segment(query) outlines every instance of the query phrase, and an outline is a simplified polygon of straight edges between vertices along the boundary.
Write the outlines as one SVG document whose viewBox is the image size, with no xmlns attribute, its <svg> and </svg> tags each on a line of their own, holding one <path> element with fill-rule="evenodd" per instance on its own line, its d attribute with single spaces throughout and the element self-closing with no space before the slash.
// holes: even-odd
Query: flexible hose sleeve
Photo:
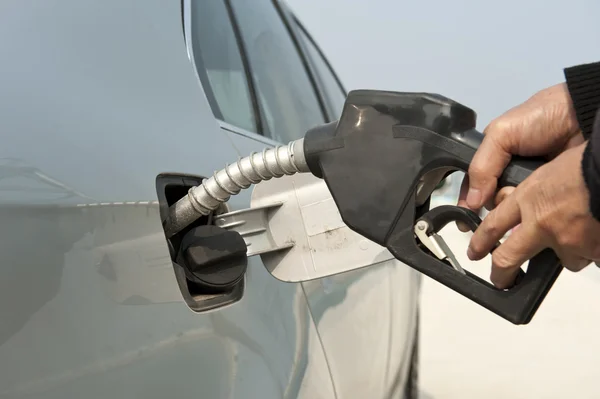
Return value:
<svg viewBox="0 0 600 399">
<path fill-rule="evenodd" d="M 218 208 L 222 203 L 227 202 L 232 195 L 237 195 L 243 189 L 249 188 L 253 184 L 270 179 L 298 173 L 310 172 L 304 154 L 303 139 L 290 142 L 288 145 L 266 149 L 259 153 L 253 153 L 249 156 L 239 160 L 214 173 L 212 177 L 203 181 L 201 185 L 193 187 L 189 190 L 188 194 L 171 206 L 165 224 L 165 233 L 168 239 L 204 215 L 207 215 Z"/>
</svg>

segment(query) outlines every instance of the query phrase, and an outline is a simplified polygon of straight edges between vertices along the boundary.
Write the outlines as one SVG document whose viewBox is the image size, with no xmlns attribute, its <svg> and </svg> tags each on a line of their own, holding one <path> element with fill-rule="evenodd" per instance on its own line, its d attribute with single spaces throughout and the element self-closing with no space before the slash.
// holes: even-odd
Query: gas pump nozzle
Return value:
<svg viewBox="0 0 600 399">
<path fill-rule="evenodd" d="M 563 268 L 556 254 L 548 248 L 530 260 L 525 274 L 522 270 L 514 286 L 506 290 L 499 289 L 461 267 L 437 231 L 451 221 L 463 221 L 474 231 L 481 221 L 476 214 L 464 208 L 446 206 L 430 209 L 430 198 L 437 185 L 454 171 L 466 171 L 484 136 L 475 129 L 477 115 L 470 108 L 438 94 L 357 90 L 349 93 L 340 120 L 310 129 L 303 139 L 242 159 L 218 172 L 170 208 L 165 229 L 168 237 L 180 231 L 196 217 L 209 212 L 241 190 L 259 182 L 297 173 L 310 173 L 325 182 L 343 223 L 352 231 L 389 251 L 393 257 L 515 324 L 528 324 Z M 514 157 L 499 179 L 498 187 L 516 186 L 546 161 L 539 159 Z M 295 210 L 296 220 L 302 217 L 300 210 Z M 279 243 L 278 251 L 290 243 Z"/>
<path fill-rule="evenodd" d="M 429 210 L 428 201 L 437 184 L 450 173 L 457 171 L 467 171 L 471 160 L 484 135 L 475 130 L 476 112 L 461 104 L 440 95 L 424 93 L 403 93 L 361 90 L 349 93 L 342 116 L 338 122 L 314 128 L 304 136 L 304 154 L 311 173 L 325 179 L 345 223 L 352 229 L 363 236 L 386 247 L 396 258 L 515 324 L 525 324 L 529 322 L 563 268 L 554 252 L 546 249 L 529 261 L 527 273 L 522 271 L 515 285 L 508 290 L 501 290 L 458 266 L 455 261 L 445 262 L 431 250 L 425 251 L 418 227 L 428 228 L 428 211 L 436 213 L 436 218 L 446 224 L 451 221 L 460 220 L 475 230 L 480 221 L 477 215 L 463 208 L 451 206 Z M 546 161 L 540 159 L 514 157 L 499 180 L 499 187 L 517 185 Z"/>
</svg>

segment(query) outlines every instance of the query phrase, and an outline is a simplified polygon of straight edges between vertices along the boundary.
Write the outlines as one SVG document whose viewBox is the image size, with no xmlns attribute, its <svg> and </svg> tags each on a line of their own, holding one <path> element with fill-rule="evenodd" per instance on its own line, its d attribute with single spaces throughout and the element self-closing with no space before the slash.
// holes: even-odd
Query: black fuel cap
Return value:
<svg viewBox="0 0 600 399">
<path fill-rule="evenodd" d="M 187 278 L 193 282 L 213 291 L 222 291 L 230 289 L 243 278 L 247 268 L 247 246 L 242 236 L 234 231 L 229 231 L 213 225 L 203 225 L 194 228 L 185 234 L 181 242 L 179 253 L 177 257 L 177 263 L 184 267 Z"/>
</svg>

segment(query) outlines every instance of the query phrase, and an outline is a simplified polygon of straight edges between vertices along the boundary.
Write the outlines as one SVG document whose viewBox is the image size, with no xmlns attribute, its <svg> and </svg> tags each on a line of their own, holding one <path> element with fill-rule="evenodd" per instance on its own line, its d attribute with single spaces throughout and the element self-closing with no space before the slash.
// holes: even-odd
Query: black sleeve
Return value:
<svg viewBox="0 0 600 399">
<path fill-rule="evenodd" d="M 585 150 L 581 165 L 584 178 L 590 194 L 590 209 L 594 217 L 600 221 L 600 95 L 600 62 L 566 68 L 564 72 L 569 92 L 571 96 L 579 125 L 586 140 L 589 140 Z"/>
<path fill-rule="evenodd" d="M 586 147 L 582 161 L 582 168 L 584 179 L 587 185 L 590 195 L 590 209 L 594 217 L 600 221 L 600 112 L 597 112 L 590 139 Z"/>
</svg>

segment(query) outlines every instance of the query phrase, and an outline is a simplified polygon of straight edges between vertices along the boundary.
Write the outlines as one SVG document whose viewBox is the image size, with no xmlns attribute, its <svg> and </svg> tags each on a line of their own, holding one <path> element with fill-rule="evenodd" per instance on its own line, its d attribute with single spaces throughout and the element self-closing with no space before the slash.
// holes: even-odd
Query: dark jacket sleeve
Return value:
<svg viewBox="0 0 600 399">
<path fill-rule="evenodd" d="M 600 221 L 600 102 L 600 62 L 569 67 L 564 70 L 567 86 L 573 102 L 578 122 L 584 136 L 588 141 L 582 161 L 582 172 L 590 194 L 590 209 L 594 217 Z"/>
<path fill-rule="evenodd" d="M 590 193 L 590 209 L 595 218 L 600 221 L 600 112 L 598 112 L 595 121 L 589 142 L 588 143 L 585 150 L 582 162 L 582 170 L 586 184 Z"/>
</svg>

